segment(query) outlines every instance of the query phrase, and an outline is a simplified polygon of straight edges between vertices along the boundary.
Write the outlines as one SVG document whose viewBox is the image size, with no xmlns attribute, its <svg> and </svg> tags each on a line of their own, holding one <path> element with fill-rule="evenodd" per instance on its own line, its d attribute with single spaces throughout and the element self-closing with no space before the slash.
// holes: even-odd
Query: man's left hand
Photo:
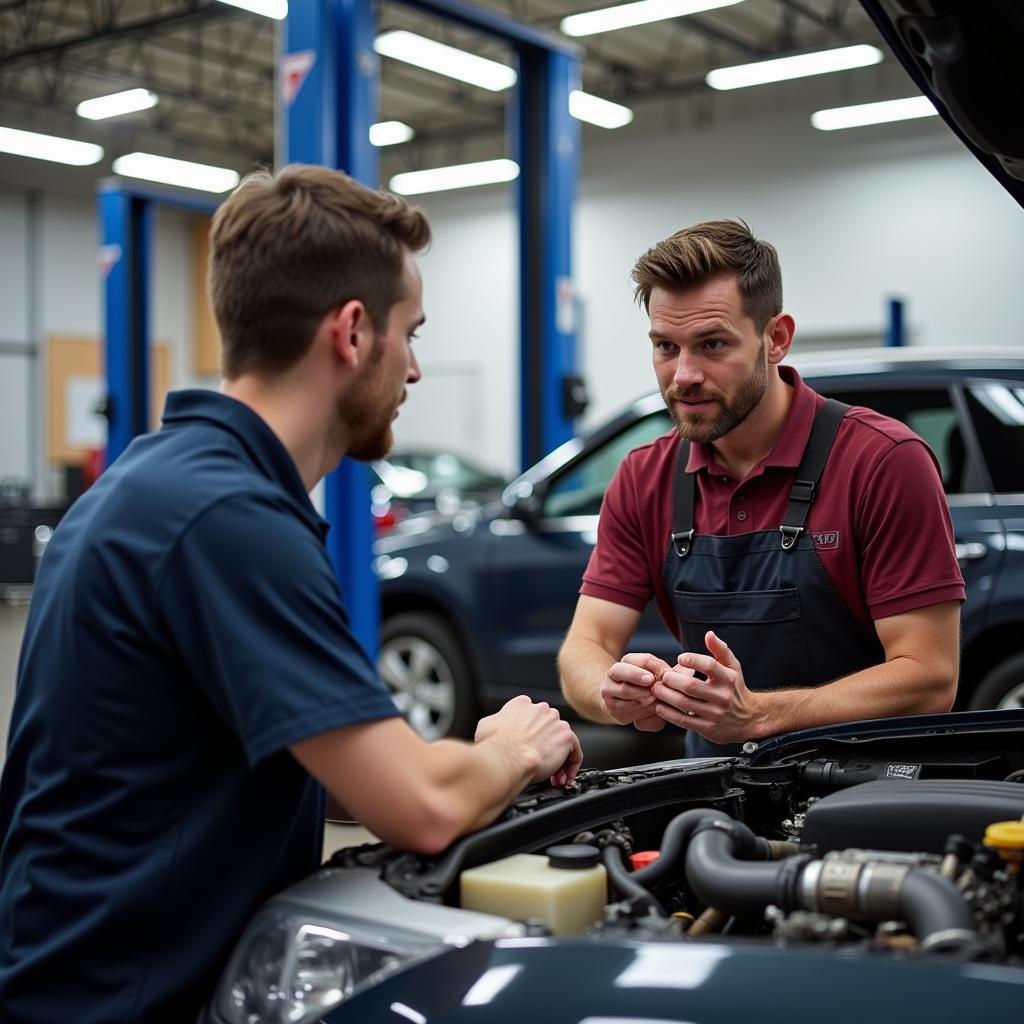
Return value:
<svg viewBox="0 0 1024 1024">
<path fill-rule="evenodd" d="M 757 695 L 746 688 L 740 662 L 725 643 L 711 630 L 704 637 L 710 656 L 688 652 L 679 655 L 676 667 L 663 675 L 652 687 L 652 692 L 657 699 L 654 709 L 659 718 L 683 728 L 691 730 L 716 743 L 722 744 L 742 742 L 755 736 L 759 714 Z M 701 679 L 696 673 L 702 673 L 707 679 Z"/>
</svg>

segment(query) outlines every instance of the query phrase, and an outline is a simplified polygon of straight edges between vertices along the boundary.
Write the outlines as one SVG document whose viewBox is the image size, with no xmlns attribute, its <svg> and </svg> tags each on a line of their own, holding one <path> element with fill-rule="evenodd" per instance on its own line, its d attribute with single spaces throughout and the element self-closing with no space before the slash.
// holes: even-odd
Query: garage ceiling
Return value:
<svg viewBox="0 0 1024 1024">
<path fill-rule="evenodd" d="M 107 152 L 105 174 L 112 158 L 134 149 L 228 166 L 241 172 L 273 161 L 275 106 L 275 33 L 278 23 L 214 0 L 0 0 L 0 124 L 101 143 Z M 584 49 L 583 89 L 641 111 L 658 100 L 701 106 L 705 117 L 714 116 L 717 95 L 704 82 L 705 73 L 716 67 L 861 42 L 881 43 L 857 0 L 745 0 L 727 8 L 579 39 Z M 489 92 L 381 57 L 380 118 L 403 120 L 417 131 L 414 141 L 382 151 L 382 180 L 396 171 L 504 153 L 505 94 Z M 384 0 L 378 8 L 380 31 L 402 27 L 493 59 L 511 62 L 511 56 L 496 43 L 402 5 Z M 481 5 L 555 32 L 564 16 L 610 5 L 608 0 L 482 0 Z M 78 101 L 139 85 L 159 94 L 159 104 L 150 110 L 101 122 L 85 121 L 74 114 Z"/>
</svg>

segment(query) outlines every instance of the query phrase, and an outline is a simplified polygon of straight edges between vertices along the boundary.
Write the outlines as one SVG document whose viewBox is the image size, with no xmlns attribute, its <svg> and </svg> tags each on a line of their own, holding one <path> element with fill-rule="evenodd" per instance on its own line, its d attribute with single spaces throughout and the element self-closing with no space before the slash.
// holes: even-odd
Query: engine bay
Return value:
<svg viewBox="0 0 1024 1024">
<path fill-rule="evenodd" d="M 699 937 L 772 944 L 777 947 L 830 947 L 867 955 L 936 956 L 1017 966 L 1024 965 L 1024 892 L 1019 875 L 1024 852 L 1024 746 L 1021 723 L 978 714 L 953 729 L 931 720 L 921 728 L 834 731 L 826 735 L 795 734 L 783 744 L 748 745 L 743 757 L 664 762 L 609 771 L 584 770 L 566 791 L 539 785 L 525 792 L 495 824 L 462 839 L 437 857 L 422 857 L 375 844 L 338 850 L 328 869 L 369 869 L 393 891 L 420 905 L 452 910 L 465 906 L 463 875 L 529 853 L 538 860 L 555 847 L 575 846 L 581 865 L 602 864 L 605 898 L 595 918 L 577 933 L 589 938 L 688 942 Z M 542 915 L 505 913 L 527 937 L 565 934 Z"/>
</svg>

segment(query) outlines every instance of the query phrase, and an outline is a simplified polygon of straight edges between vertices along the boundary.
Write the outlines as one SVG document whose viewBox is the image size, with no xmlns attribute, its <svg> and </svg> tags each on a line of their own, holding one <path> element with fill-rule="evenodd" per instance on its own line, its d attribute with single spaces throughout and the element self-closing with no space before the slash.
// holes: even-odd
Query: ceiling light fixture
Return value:
<svg viewBox="0 0 1024 1024">
<path fill-rule="evenodd" d="M 569 95 L 569 112 L 572 117 L 607 129 L 614 129 L 627 125 L 633 120 L 634 114 L 630 108 L 575 89 Z"/>
<path fill-rule="evenodd" d="M 578 37 L 612 31 L 643 24 L 685 16 L 734 5 L 743 0 L 640 0 L 634 2 L 568 16 L 561 21 L 560 30 L 568 36 Z"/>
<path fill-rule="evenodd" d="M 76 106 L 76 113 L 81 117 L 92 120 L 99 120 L 153 108 L 158 102 L 158 95 L 143 88 L 136 88 L 82 101 Z"/>
<path fill-rule="evenodd" d="M 389 183 L 390 190 L 402 195 L 412 195 L 512 181 L 519 176 L 519 165 L 509 159 L 493 160 L 401 173 L 392 177 Z"/>
<path fill-rule="evenodd" d="M 427 70 L 495 92 L 509 88 L 515 84 L 518 76 L 514 69 L 504 64 L 480 57 L 404 30 L 397 30 L 378 35 L 373 46 L 377 53 Z"/>
<path fill-rule="evenodd" d="M 813 127 L 820 130 L 827 131 L 920 118 L 930 116 L 937 116 L 938 112 L 930 100 L 924 96 L 915 97 L 820 110 L 813 113 L 810 120 Z"/>
<path fill-rule="evenodd" d="M 282 20 L 288 15 L 288 0 L 220 0 L 222 3 L 277 20 Z"/>
<path fill-rule="evenodd" d="M 716 69 L 706 75 L 707 85 L 718 90 L 730 90 L 774 82 L 841 71 L 878 64 L 883 60 L 882 51 L 871 45 L 860 44 L 852 46 Z"/>
<path fill-rule="evenodd" d="M 139 152 L 134 152 L 117 158 L 112 165 L 115 174 L 176 186 L 217 193 L 226 192 L 239 183 L 239 175 L 234 170 Z"/>
<path fill-rule="evenodd" d="M 415 133 L 411 127 L 403 122 L 396 120 L 377 122 L 369 127 L 369 142 L 376 147 L 383 147 L 403 143 L 412 139 Z"/>
<path fill-rule="evenodd" d="M 0 127 L 0 152 L 75 166 L 87 166 L 100 162 L 105 152 L 101 146 L 69 139 L 9 128 Z"/>
</svg>

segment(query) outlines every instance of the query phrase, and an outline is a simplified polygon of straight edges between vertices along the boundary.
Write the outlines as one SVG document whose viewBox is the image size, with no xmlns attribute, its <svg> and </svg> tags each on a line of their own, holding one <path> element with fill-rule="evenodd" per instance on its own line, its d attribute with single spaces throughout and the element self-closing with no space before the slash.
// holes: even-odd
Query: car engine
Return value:
<svg viewBox="0 0 1024 1024">
<path fill-rule="evenodd" d="M 1024 750 L 1016 733 L 989 732 L 955 736 L 925 731 L 917 736 L 815 740 L 777 757 L 748 745 L 750 757 L 667 762 L 613 771 L 584 771 L 567 791 L 536 787 L 519 799 L 501 820 L 432 858 L 396 852 L 383 845 L 349 848 L 334 854 L 331 866 L 372 868 L 391 887 L 411 900 L 460 907 L 461 875 L 475 867 L 520 853 L 540 853 L 569 844 L 588 848 L 605 867 L 608 897 L 599 918 L 583 930 L 589 936 L 690 940 L 700 936 L 722 935 L 789 946 L 812 944 L 900 956 L 932 956 L 1024 965 L 1024 893 L 1020 871 L 1024 853 Z M 526 934 L 551 935 L 550 923 L 527 917 Z"/>
</svg>

